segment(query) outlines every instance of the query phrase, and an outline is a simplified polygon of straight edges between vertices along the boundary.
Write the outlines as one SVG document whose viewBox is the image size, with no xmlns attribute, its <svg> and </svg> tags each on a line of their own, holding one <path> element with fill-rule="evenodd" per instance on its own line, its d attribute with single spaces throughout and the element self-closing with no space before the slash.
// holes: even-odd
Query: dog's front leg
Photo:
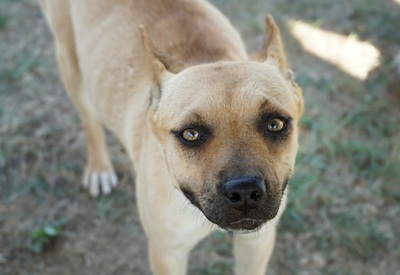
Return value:
<svg viewBox="0 0 400 275">
<path fill-rule="evenodd" d="M 157 223 L 157 219 L 153 219 L 145 223 L 145 227 L 149 238 L 149 252 L 152 271 L 154 275 L 185 275 L 187 271 L 187 267 L 188 257 L 193 247 L 202 239 L 212 232 L 213 228 L 204 221 L 205 217 L 199 217 L 193 206 L 189 206 L 184 215 L 177 215 L 171 214 L 162 218 L 165 218 L 163 223 Z M 171 213 L 166 206 L 164 214 Z M 180 213 L 177 211 L 172 211 L 172 213 Z M 171 207 L 173 207 L 174 202 L 171 202 Z M 157 217 L 161 220 L 161 216 Z"/>
<path fill-rule="evenodd" d="M 186 274 L 187 267 L 188 257 L 190 250 L 186 249 L 183 247 L 178 247 L 171 249 L 172 248 L 163 247 L 155 243 L 149 243 L 150 260 L 152 269 L 154 275 L 182 275 Z"/>
<path fill-rule="evenodd" d="M 157 226 L 156 230 L 151 229 L 147 231 L 149 238 L 149 251 L 151 267 L 154 275 L 185 275 L 187 271 L 187 263 L 190 252 L 195 245 L 212 231 L 210 227 L 198 225 L 196 220 L 187 220 L 181 219 L 183 225 L 181 228 L 162 225 Z"/>
<path fill-rule="evenodd" d="M 265 274 L 265 270 L 271 256 L 273 249 L 275 241 L 275 227 L 271 224 L 267 224 L 259 231 L 254 233 L 248 234 L 238 234 L 234 236 L 234 250 L 236 266 L 236 275 L 261 275 Z"/>
</svg>

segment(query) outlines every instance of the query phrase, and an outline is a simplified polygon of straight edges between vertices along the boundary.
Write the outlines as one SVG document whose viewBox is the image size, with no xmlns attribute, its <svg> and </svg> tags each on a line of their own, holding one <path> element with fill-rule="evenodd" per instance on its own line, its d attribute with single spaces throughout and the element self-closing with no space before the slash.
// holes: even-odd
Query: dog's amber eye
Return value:
<svg viewBox="0 0 400 275">
<path fill-rule="evenodd" d="M 271 120 L 270 120 L 268 124 L 268 131 L 271 132 L 278 132 L 282 130 L 283 130 L 284 126 L 284 121 L 280 119 L 276 118 Z"/>
<path fill-rule="evenodd" d="M 196 130 L 192 129 L 186 129 L 186 130 L 182 132 L 182 136 L 186 141 L 193 142 L 198 140 L 200 136 L 200 135 Z"/>
</svg>

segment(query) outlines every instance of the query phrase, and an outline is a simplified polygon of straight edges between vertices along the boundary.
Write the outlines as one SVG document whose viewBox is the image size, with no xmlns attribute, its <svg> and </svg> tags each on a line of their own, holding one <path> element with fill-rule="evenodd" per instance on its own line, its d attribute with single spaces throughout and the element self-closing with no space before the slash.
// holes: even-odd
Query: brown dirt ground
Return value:
<svg viewBox="0 0 400 275">
<path fill-rule="evenodd" d="M 146 237 L 141 227 L 135 202 L 134 180 L 130 162 L 116 139 L 109 135 L 109 148 L 120 182 L 117 190 L 108 198 L 92 199 L 79 187 L 85 160 L 85 140 L 76 111 L 63 90 L 55 61 L 52 38 L 35 0 L 1 0 L 0 5 L 0 236 L 0 275 L 39 274 L 150 274 L 146 246 Z M 310 189 L 307 194 L 298 197 L 302 204 L 293 203 L 288 206 L 303 215 L 305 226 L 291 224 L 296 212 L 289 211 L 281 226 L 268 274 L 400 274 L 399 217 L 399 201 L 398 175 L 390 170 L 369 185 L 362 175 L 353 169 L 345 155 L 337 155 L 328 170 L 320 176 L 321 186 Z M 288 19 L 301 19 L 311 23 L 323 17 L 325 21 L 322 28 L 346 35 L 356 29 L 362 40 L 370 39 L 379 46 L 386 57 L 392 57 L 399 51 L 397 33 L 391 33 L 393 40 L 383 38 L 386 26 L 378 21 L 377 36 L 369 36 L 372 27 L 357 20 L 358 6 L 368 7 L 359 1 L 337 1 L 334 5 L 324 1 L 260 1 L 238 1 L 215 0 L 214 2 L 241 32 L 249 51 L 253 52 L 259 47 L 263 30 L 262 18 L 267 13 L 272 13 L 282 27 Z M 333 113 L 345 115 L 357 106 L 360 96 L 356 91 L 378 83 L 384 73 L 388 76 L 382 87 L 392 87 L 390 91 L 382 93 L 376 100 L 399 124 L 398 77 L 392 70 L 395 65 L 388 65 L 372 73 L 367 81 L 361 82 L 350 77 L 332 65 L 304 51 L 284 26 L 282 32 L 290 60 L 302 83 L 309 86 L 304 91 L 307 95 L 305 117 L 314 121 L 321 117 L 322 124 L 337 117 Z M 231 236 L 218 232 L 199 244 L 193 252 L 190 262 L 189 274 L 232 274 Z M 61 217 L 67 218 L 60 234 L 39 254 L 32 252 L 29 234 L 38 228 Z M 399 166 L 399 136 L 398 127 L 384 145 L 390 152 L 383 157 Z M 313 131 L 305 120 L 300 143 L 304 154 L 313 148 Z M 371 223 L 368 217 L 373 217 L 372 223 L 380 217 L 376 235 L 373 230 L 364 237 L 363 228 L 352 231 L 351 227 Z M 361 209 L 351 223 L 334 224 L 354 209 Z M 315 170 L 300 166 L 297 178 L 312 176 Z M 320 92 L 327 87 L 343 91 L 344 95 L 327 95 Z M 342 242 L 340 227 L 344 224 L 348 228 L 349 243 Z M 400 6 L 390 0 L 384 0 L 381 5 L 400 12 Z M 351 133 L 338 131 L 340 139 L 354 138 Z M 326 106 L 330 106 L 332 116 L 323 121 Z M 359 191 L 360 196 L 346 198 L 346 193 Z M 345 191 L 331 191 L 329 182 Z M 384 14 L 388 10 L 379 10 L 368 1 L 376 13 Z M 330 152 L 315 150 L 316 154 L 327 156 Z M 323 133 L 328 133 L 330 129 L 322 125 Z M 400 26 L 400 21 L 393 21 L 389 24 Z M 375 235 L 378 243 L 370 241 Z M 301 189 L 293 188 L 295 194 Z M 347 8 L 345 13 L 342 8 L 342 4 Z M 386 183 L 387 189 L 380 188 Z"/>
</svg>

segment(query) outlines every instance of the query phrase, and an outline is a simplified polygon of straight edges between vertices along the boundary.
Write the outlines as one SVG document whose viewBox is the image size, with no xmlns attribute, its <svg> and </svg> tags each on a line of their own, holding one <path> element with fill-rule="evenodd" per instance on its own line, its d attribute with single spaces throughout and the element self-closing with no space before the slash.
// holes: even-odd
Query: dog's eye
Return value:
<svg viewBox="0 0 400 275">
<path fill-rule="evenodd" d="M 284 129 L 285 123 L 283 120 L 277 118 L 273 118 L 275 119 L 270 120 L 267 127 L 269 132 L 274 132 L 274 133 L 282 131 Z"/>
<path fill-rule="evenodd" d="M 182 134 L 183 139 L 187 140 L 185 141 L 193 142 L 199 140 L 200 136 L 199 132 L 193 129 L 187 129 L 183 131 Z"/>
</svg>

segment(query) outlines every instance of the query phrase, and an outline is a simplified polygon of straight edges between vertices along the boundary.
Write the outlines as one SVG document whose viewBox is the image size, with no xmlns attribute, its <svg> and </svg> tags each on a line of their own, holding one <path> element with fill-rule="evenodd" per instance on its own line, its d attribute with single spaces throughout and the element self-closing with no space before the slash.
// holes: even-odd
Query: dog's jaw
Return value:
<svg viewBox="0 0 400 275">
<path fill-rule="evenodd" d="M 251 210 L 250 213 L 244 213 L 231 208 L 225 204 L 223 199 L 218 199 L 216 198 L 208 200 L 197 196 L 186 188 L 181 188 L 184 195 L 194 207 L 200 211 L 211 223 L 228 232 L 238 234 L 249 233 L 257 231 L 266 223 L 276 218 L 284 202 L 282 198 L 274 200 L 276 203 L 268 204 L 268 201 L 258 209 Z M 219 202 L 213 205 L 211 201 Z M 279 205 L 275 204 L 279 203 Z"/>
</svg>

